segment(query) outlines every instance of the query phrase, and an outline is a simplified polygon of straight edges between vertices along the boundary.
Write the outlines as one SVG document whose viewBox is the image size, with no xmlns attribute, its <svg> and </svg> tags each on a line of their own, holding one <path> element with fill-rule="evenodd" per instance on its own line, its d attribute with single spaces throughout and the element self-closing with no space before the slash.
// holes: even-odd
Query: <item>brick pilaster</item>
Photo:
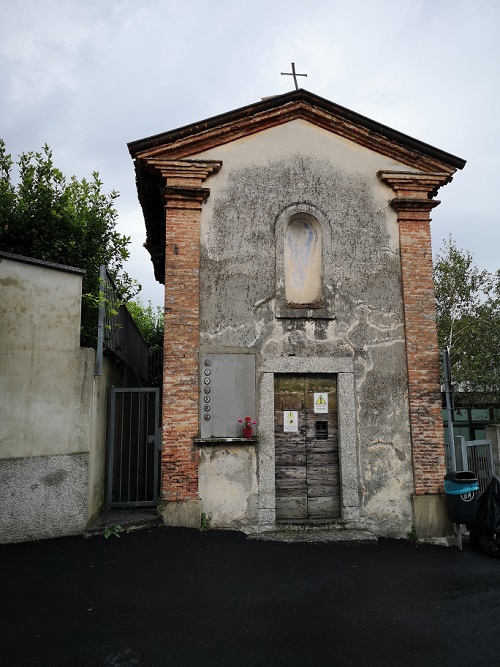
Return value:
<svg viewBox="0 0 500 667">
<path fill-rule="evenodd" d="M 165 319 L 162 434 L 162 479 L 161 494 L 164 501 L 198 500 L 198 469 L 197 450 L 193 442 L 199 431 L 199 409 L 198 404 L 199 390 L 198 367 L 200 292 L 200 220 L 202 204 L 208 198 L 210 191 L 202 186 L 207 177 L 220 169 L 221 162 L 174 161 L 151 159 L 147 162 L 161 173 L 165 186 L 163 190 L 165 205 L 166 234 L 165 239 Z"/>
<path fill-rule="evenodd" d="M 441 410 L 439 367 L 430 226 L 430 211 L 441 202 L 432 199 L 440 186 L 452 180 L 448 174 L 425 174 L 405 172 L 379 172 L 379 178 L 395 190 L 396 196 L 390 203 L 398 214 L 407 363 L 410 423 L 411 430 L 415 493 L 419 495 L 440 493 L 445 472 L 444 437 Z"/>
</svg>

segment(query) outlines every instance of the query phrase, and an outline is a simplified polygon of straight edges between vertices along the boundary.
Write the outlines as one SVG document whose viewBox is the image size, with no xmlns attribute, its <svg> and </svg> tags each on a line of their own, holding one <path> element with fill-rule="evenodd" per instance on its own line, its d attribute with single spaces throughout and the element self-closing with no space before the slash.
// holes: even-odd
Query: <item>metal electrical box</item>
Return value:
<svg viewBox="0 0 500 667">
<path fill-rule="evenodd" d="M 256 419 L 255 390 L 255 356 L 251 354 L 203 354 L 201 358 L 200 377 L 200 429 L 202 438 L 237 438 L 242 437 L 242 425 L 237 421 L 247 416 L 251 417 L 252 421 Z"/>
</svg>

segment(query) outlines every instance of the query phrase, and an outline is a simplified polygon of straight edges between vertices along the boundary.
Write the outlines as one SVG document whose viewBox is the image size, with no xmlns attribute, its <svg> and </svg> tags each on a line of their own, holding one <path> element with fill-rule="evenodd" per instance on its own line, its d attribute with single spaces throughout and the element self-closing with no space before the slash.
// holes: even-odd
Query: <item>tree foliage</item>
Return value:
<svg viewBox="0 0 500 667">
<path fill-rule="evenodd" d="M 127 308 L 149 348 L 151 353 L 163 348 L 164 324 L 164 310 L 159 306 L 153 307 L 150 301 L 146 307 L 139 298 L 127 303 Z"/>
<path fill-rule="evenodd" d="M 444 244 L 442 251 L 437 257 L 434 266 L 434 278 L 436 298 L 438 338 L 440 350 L 449 347 L 453 383 L 464 390 L 457 396 L 461 403 L 498 403 L 500 399 L 500 270 L 495 273 L 479 269 L 474 262 L 470 252 L 459 249 L 451 236 Z"/>
<path fill-rule="evenodd" d="M 96 171 L 90 180 L 73 177 L 68 182 L 65 177 L 54 165 L 50 148 L 46 144 L 40 152 L 25 152 L 20 155 L 17 164 L 17 179 L 13 179 L 14 160 L 6 151 L 5 142 L 0 139 L 0 250 L 84 269 L 83 283 L 81 343 L 86 346 L 95 346 L 97 319 L 97 310 L 99 303 L 99 265 L 105 264 L 124 301 L 135 295 L 140 288 L 123 270 L 123 265 L 129 254 L 128 248 L 130 238 L 120 234 L 116 231 L 117 219 L 115 202 L 119 194 L 113 191 L 107 195 L 102 192 L 102 183 Z"/>
</svg>

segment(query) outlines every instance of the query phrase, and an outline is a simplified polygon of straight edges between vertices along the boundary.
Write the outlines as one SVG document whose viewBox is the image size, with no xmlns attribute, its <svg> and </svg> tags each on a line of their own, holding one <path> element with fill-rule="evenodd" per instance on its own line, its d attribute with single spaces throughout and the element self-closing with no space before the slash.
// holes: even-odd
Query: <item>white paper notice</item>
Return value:
<svg viewBox="0 0 500 667">
<path fill-rule="evenodd" d="M 286 410 L 288 411 L 284 411 L 284 420 L 283 418 L 284 429 L 283 427 L 284 432 L 298 432 L 298 411 Z"/>
</svg>

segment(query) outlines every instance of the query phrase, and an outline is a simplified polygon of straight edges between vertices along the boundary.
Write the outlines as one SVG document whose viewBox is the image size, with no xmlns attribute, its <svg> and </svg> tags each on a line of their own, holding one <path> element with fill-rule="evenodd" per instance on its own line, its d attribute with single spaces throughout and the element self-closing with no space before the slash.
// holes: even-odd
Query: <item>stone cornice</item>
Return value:
<svg viewBox="0 0 500 667">
<path fill-rule="evenodd" d="M 172 207 L 176 203 L 178 208 L 183 208 L 185 203 L 191 202 L 201 204 L 206 202 L 210 194 L 210 190 L 207 188 L 170 186 L 161 189 L 161 192 L 166 201 L 168 206 Z"/>
<path fill-rule="evenodd" d="M 176 160 L 172 160 L 161 157 L 147 157 L 138 159 L 140 166 L 151 171 L 153 170 L 161 175 L 166 185 L 183 185 L 196 187 L 201 185 L 209 176 L 218 172 L 222 165 L 221 161 Z"/>
<path fill-rule="evenodd" d="M 302 101 L 296 101 L 279 108 L 259 113 L 249 118 L 232 120 L 222 125 L 189 135 L 172 143 L 151 148 L 137 154 L 137 158 L 150 160 L 154 158 L 178 159 L 199 153 L 294 120 L 304 120 L 364 147 L 416 169 L 436 171 L 446 170 L 452 175 L 457 169 L 433 156 L 428 156 L 402 144 L 397 143 L 383 135 L 379 134 L 342 117 L 310 105 Z"/>
<path fill-rule="evenodd" d="M 427 213 L 437 206 L 441 203 L 439 200 L 414 198 L 402 198 L 391 200 L 390 204 L 398 213 L 403 212 L 423 212 Z"/>
<path fill-rule="evenodd" d="M 419 173 L 407 171 L 380 171 L 377 176 L 385 183 L 395 191 L 398 199 L 431 199 L 437 195 L 438 189 L 452 180 L 451 174 L 442 172 L 426 173 Z"/>
<path fill-rule="evenodd" d="M 155 276 L 159 282 L 164 283 L 165 275 L 165 210 L 169 209 L 172 213 L 176 210 L 201 210 L 202 204 L 208 200 L 210 189 L 202 186 L 209 176 L 218 172 L 222 165 L 222 161 L 192 160 L 171 160 L 164 158 L 136 159 L 136 174 L 139 199 L 143 209 L 147 235 L 145 246 L 149 252 L 153 261 Z"/>
</svg>

